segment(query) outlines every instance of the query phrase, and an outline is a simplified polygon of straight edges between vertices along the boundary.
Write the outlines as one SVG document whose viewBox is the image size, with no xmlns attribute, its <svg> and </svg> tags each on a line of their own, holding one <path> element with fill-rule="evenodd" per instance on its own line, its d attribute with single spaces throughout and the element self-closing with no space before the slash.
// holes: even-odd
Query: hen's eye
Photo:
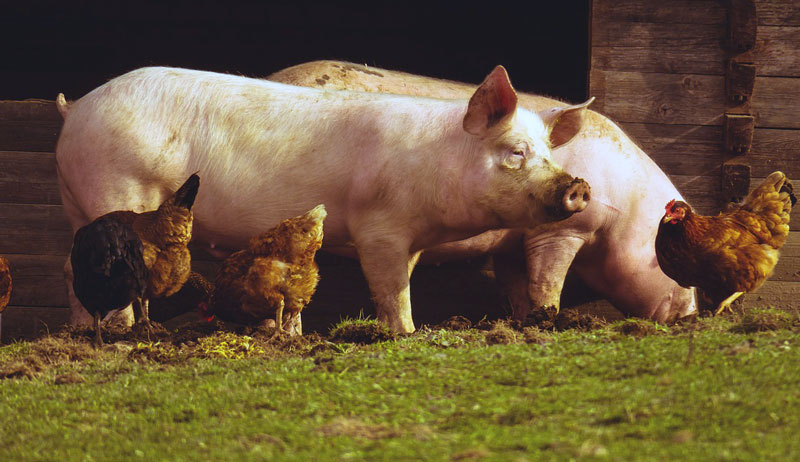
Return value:
<svg viewBox="0 0 800 462">
<path fill-rule="evenodd" d="M 516 149 L 512 151 L 513 154 L 518 156 L 525 157 L 525 153 L 524 150 L 520 149 Z"/>
</svg>

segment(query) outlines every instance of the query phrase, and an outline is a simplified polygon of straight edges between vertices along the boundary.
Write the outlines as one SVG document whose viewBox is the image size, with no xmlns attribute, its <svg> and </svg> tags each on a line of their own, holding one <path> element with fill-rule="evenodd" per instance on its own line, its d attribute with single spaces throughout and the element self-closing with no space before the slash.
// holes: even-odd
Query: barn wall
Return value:
<svg viewBox="0 0 800 462">
<path fill-rule="evenodd" d="M 592 0 L 590 94 L 598 98 L 593 107 L 619 123 L 671 178 L 683 195 L 702 213 L 711 214 L 719 212 L 729 200 L 722 192 L 722 166 L 726 161 L 749 165 L 752 174 L 751 189 L 772 171 L 781 170 L 800 187 L 800 5 L 797 1 L 766 0 L 756 2 L 757 21 L 755 46 L 750 53 L 756 68 L 756 80 L 747 109 L 756 119 L 751 149 L 744 156 L 729 152 L 723 146 L 725 112 L 737 112 L 726 99 L 726 70 L 729 57 L 735 55 L 728 43 L 728 12 L 731 2 L 723 0 L 672 0 L 664 2 L 645 0 Z M 744 306 L 761 306 L 768 304 L 789 308 L 800 307 L 800 211 L 792 215 L 790 235 L 774 275 L 757 293 L 746 297 Z"/>
</svg>

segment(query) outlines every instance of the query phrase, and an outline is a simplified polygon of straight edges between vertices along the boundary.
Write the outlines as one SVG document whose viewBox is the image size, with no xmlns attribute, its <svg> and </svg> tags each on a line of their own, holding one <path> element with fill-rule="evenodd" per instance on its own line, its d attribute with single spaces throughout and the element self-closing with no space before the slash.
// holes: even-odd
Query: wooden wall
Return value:
<svg viewBox="0 0 800 462">
<path fill-rule="evenodd" d="M 592 0 L 590 94 L 598 98 L 593 107 L 619 123 L 659 165 L 694 206 L 704 213 L 717 213 L 729 199 L 722 196 L 722 162 L 735 161 L 749 165 L 752 173 L 751 189 L 772 171 L 781 170 L 794 180 L 795 188 L 800 190 L 800 2 L 783 0 L 759 0 L 755 2 L 757 15 L 756 42 L 751 54 L 756 68 L 756 78 L 749 109 L 755 118 L 752 148 L 741 157 L 723 149 L 723 114 L 731 108 L 726 99 L 725 78 L 728 59 L 732 54 L 728 42 L 728 9 L 733 2 L 722 0 L 669 0 L 662 2 L 647 0 Z M 798 208 L 791 219 L 791 233 L 774 276 L 755 294 L 746 297 L 746 306 L 770 304 L 786 308 L 800 307 L 800 212 Z"/>
</svg>

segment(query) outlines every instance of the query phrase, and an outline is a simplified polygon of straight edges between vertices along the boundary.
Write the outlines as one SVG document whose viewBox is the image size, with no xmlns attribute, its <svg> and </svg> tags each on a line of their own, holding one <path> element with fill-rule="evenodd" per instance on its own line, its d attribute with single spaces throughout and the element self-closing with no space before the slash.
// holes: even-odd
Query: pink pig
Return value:
<svg viewBox="0 0 800 462">
<path fill-rule="evenodd" d="M 112 210 L 151 211 L 190 175 L 198 171 L 202 184 L 194 206 L 194 240 L 221 255 L 245 246 L 250 237 L 322 203 L 327 208 L 324 247 L 332 252 L 356 252 L 376 304 L 378 318 L 399 332 L 413 332 L 409 283 L 409 275 L 423 249 L 477 235 L 491 229 L 530 227 L 567 218 L 589 204 L 589 185 L 565 172 L 551 160 L 551 147 L 568 141 L 577 132 L 586 104 L 535 113 L 517 106 L 517 96 L 504 69 L 498 66 L 477 89 L 457 100 L 313 89 L 230 75 L 173 68 L 143 68 L 113 79 L 67 107 L 61 94 L 57 104 L 65 120 L 56 151 L 61 199 L 74 230 Z M 73 319 L 77 321 L 82 309 L 73 301 Z"/>
<path fill-rule="evenodd" d="M 602 115 L 588 110 L 584 112 L 583 128 L 570 142 L 556 138 L 552 157 L 569 173 L 586 179 L 592 185 L 592 201 L 585 211 L 566 220 L 543 225 L 529 230 L 494 230 L 466 240 L 444 244 L 425 251 L 421 261 L 442 261 L 491 253 L 494 258 L 496 276 L 510 299 L 515 319 L 523 320 L 531 307 L 558 307 L 566 273 L 570 270 L 627 316 L 636 316 L 664 322 L 696 312 L 694 291 L 681 287 L 661 271 L 655 256 L 654 241 L 664 204 L 673 199 L 682 197 L 664 173 L 618 126 Z M 473 85 L 336 61 L 316 61 L 288 68 L 269 76 L 270 80 L 311 87 L 393 93 L 444 98 L 465 98 L 475 90 Z M 520 105 L 532 111 L 543 113 L 560 110 L 564 103 L 540 96 L 519 94 Z M 562 123 L 574 123 L 574 119 L 564 119 Z"/>
</svg>

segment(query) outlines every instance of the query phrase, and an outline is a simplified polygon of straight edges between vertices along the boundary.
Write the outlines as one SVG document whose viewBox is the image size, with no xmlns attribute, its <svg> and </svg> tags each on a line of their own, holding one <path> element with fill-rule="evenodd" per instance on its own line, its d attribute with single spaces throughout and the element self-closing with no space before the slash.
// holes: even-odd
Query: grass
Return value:
<svg viewBox="0 0 800 462">
<path fill-rule="evenodd" d="M 509 335 L 502 323 L 486 330 L 421 329 L 413 335 L 369 344 L 334 342 L 321 338 L 288 349 L 284 340 L 217 332 L 177 346 L 165 341 L 118 344 L 98 352 L 83 347 L 89 340 L 74 337 L 18 343 L 0 348 L 0 373 L 36 363 L 0 383 L 0 460 L 190 460 L 462 460 L 510 461 L 589 460 L 795 460 L 800 453 L 800 352 L 798 315 L 765 310 L 739 318 L 700 319 L 695 323 L 667 327 L 639 321 L 619 323 L 587 331 L 542 332 L 532 327 Z"/>
</svg>

